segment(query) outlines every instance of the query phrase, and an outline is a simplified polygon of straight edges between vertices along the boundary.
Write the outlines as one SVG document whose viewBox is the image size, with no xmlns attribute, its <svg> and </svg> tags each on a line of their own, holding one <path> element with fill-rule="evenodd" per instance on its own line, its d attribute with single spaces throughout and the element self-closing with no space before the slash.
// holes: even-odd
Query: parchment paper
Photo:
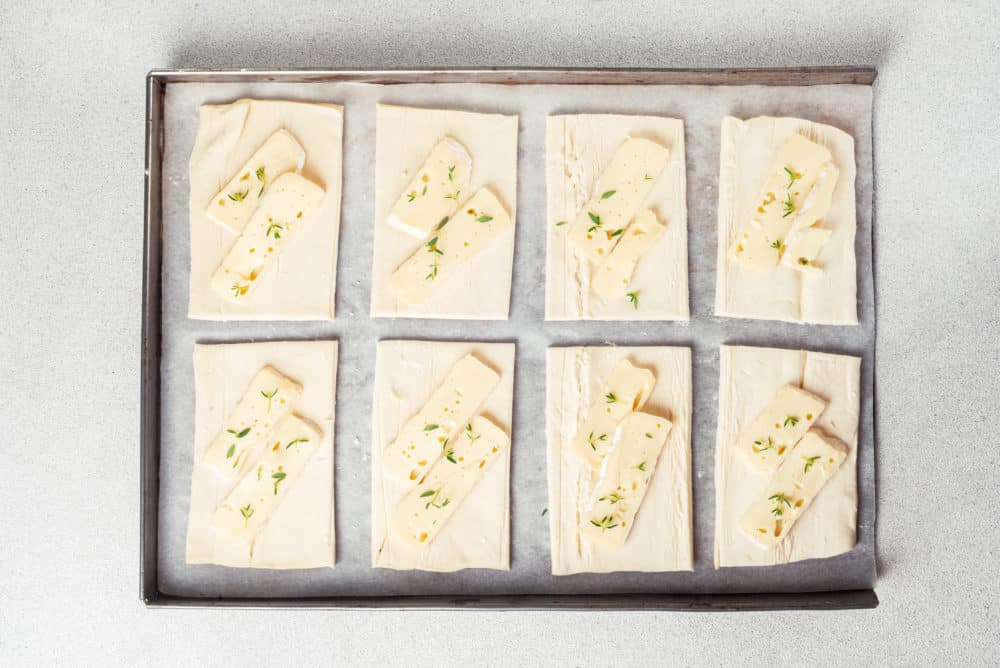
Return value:
<svg viewBox="0 0 1000 668">
<path fill-rule="evenodd" d="M 209 597 L 431 594 L 800 592 L 873 587 L 875 579 L 875 495 L 872 416 L 875 334 L 871 239 L 873 171 L 871 141 L 871 87 L 852 85 L 799 87 L 701 86 L 510 86 L 454 84 L 384 86 L 344 83 L 168 84 L 165 101 L 163 184 L 163 258 L 162 407 L 159 523 L 159 579 L 164 593 Z M 692 438 L 695 558 L 694 573 L 550 575 L 545 467 L 544 362 L 547 345 L 689 345 L 693 350 L 694 429 Z M 186 318 L 188 287 L 188 165 L 201 103 L 225 103 L 243 97 L 276 98 L 339 103 L 345 106 L 344 180 L 336 319 L 327 323 L 194 321 Z M 193 343 L 318 338 L 340 340 L 335 471 L 337 568 L 272 572 L 184 564 L 184 548 L 193 455 Z M 511 571 L 474 570 L 448 574 L 379 571 L 369 567 L 371 401 L 375 343 L 382 338 L 507 341 L 517 343 L 511 477 Z M 713 570 L 714 510 L 713 468 L 718 400 L 719 349 L 721 343 L 801 348 L 863 356 L 859 466 L 858 546 L 843 556 L 776 567 Z M 518 208 L 510 321 L 373 320 L 368 317 L 372 254 L 375 102 L 520 114 Z M 551 113 L 657 113 L 683 119 L 686 127 L 691 322 L 544 322 L 545 210 L 545 117 Z M 852 134 L 857 142 L 857 244 L 859 327 L 834 327 L 713 317 L 716 261 L 716 218 L 720 123 L 727 113 L 744 118 L 758 115 L 797 116 L 837 126 Z"/>
</svg>

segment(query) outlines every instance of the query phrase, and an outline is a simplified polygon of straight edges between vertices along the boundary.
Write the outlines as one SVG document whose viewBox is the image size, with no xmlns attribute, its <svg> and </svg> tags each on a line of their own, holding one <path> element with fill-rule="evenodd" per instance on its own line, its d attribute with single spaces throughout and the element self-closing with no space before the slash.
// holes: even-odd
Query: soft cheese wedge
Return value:
<svg viewBox="0 0 1000 668">
<path fill-rule="evenodd" d="M 495 460 L 501 457 L 509 444 L 509 437 L 501 428 L 486 418 L 477 415 L 447 445 L 446 456 L 438 460 L 421 484 L 409 492 L 393 513 L 392 528 L 397 535 L 415 544 L 429 545 L 443 528 L 449 519 L 474 488 Z"/>
<path fill-rule="evenodd" d="M 472 270 L 470 260 L 487 248 L 491 240 L 508 230 L 512 224 L 509 214 L 490 189 L 483 188 L 463 204 L 462 208 L 451 217 L 441 219 L 434 227 L 429 238 L 390 276 L 390 285 L 397 298 L 405 303 L 416 304 L 427 302 L 452 277 Z"/>
<path fill-rule="evenodd" d="M 213 518 L 213 527 L 250 543 L 260 527 L 265 525 L 269 516 L 295 482 L 320 443 L 321 435 L 311 424 L 293 414 L 281 419 L 271 433 L 263 453 L 256 465 L 247 472 L 217 510 Z"/>
<path fill-rule="evenodd" d="M 467 355 L 454 365 L 444 380 L 418 413 L 408 420 L 393 442 L 385 451 L 382 466 L 385 477 L 400 484 L 405 488 L 414 487 L 420 483 L 438 460 L 445 455 L 448 442 L 464 429 L 478 409 L 496 387 L 500 380 L 499 374 L 472 355 Z"/>
<path fill-rule="evenodd" d="M 767 175 L 749 218 L 737 238 L 735 246 L 731 250 L 733 257 L 745 265 L 765 269 L 776 267 L 793 240 L 789 237 L 814 225 L 829 209 L 839 172 L 833 163 L 829 149 L 795 133 L 779 150 L 767 168 Z"/>
<path fill-rule="evenodd" d="M 606 261 L 596 269 L 592 285 L 595 292 L 605 299 L 624 298 L 636 266 L 644 254 L 649 251 L 665 229 L 651 210 L 646 210 L 641 213 L 627 226 L 618 243 L 607 257 Z"/>
<path fill-rule="evenodd" d="M 655 384 L 655 376 L 648 370 L 634 366 L 627 360 L 622 360 L 612 371 L 602 394 L 590 406 L 585 420 L 575 436 L 572 447 L 573 451 L 593 468 L 598 469 L 612 444 L 612 438 L 619 423 L 628 413 L 640 409 L 646 402 Z"/>
<path fill-rule="evenodd" d="M 788 267 L 806 273 L 814 273 L 822 271 L 816 263 L 816 259 L 823 247 L 832 235 L 832 230 L 814 227 L 810 227 L 793 234 L 789 234 L 787 246 L 783 252 L 781 262 L 782 266 Z"/>
<path fill-rule="evenodd" d="M 291 411 L 292 407 L 302 394 L 302 386 L 270 366 L 265 366 L 254 377 L 245 393 L 225 421 L 224 429 L 206 449 L 203 461 L 218 477 L 227 482 L 234 480 L 244 474 L 252 464 L 251 460 L 267 440 L 272 427 Z"/>
<path fill-rule="evenodd" d="M 765 408 L 741 434 L 738 443 L 738 449 L 752 467 L 760 471 L 773 472 L 791 451 L 797 442 L 803 437 L 826 407 L 826 402 L 810 393 L 792 385 L 782 386 Z"/>
<path fill-rule="evenodd" d="M 462 192 L 469 180 L 472 167 L 472 159 L 466 147 L 448 136 L 437 143 L 406 189 L 400 196 L 388 217 L 389 225 L 418 239 L 425 239 L 443 219 L 451 216 L 458 206 Z"/>
<path fill-rule="evenodd" d="M 580 532 L 590 543 L 613 549 L 621 548 L 626 541 L 651 479 L 672 423 L 657 415 L 635 412 L 625 416 L 615 431 L 612 446 L 604 459 L 598 482 L 592 494 L 588 510 L 580 517 Z"/>
<path fill-rule="evenodd" d="M 270 136 L 223 188 L 213 198 L 205 210 L 205 214 L 212 220 L 237 236 L 242 232 L 264 194 L 277 177 L 287 172 L 300 170 L 305 160 L 305 152 L 293 136 L 285 130 L 279 130 Z"/>
<path fill-rule="evenodd" d="M 628 138 L 619 147 L 609 164 L 598 178 L 591 197 L 579 214 L 568 235 L 569 239 L 593 262 L 603 262 L 621 238 L 626 227 L 650 192 L 655 181 L 666 166 L 669 154 L 668 149 L 651 140 L 639 138 Z"/>
<path fill-rule="evenodd" d="M 235 303 L 244 303 L 252 293 L 266 268 L 274 263 L 284 247 L 322 202 L 325 194 L 322 188 L 296 173 L 285 173 L 277 178 L 268 189 L 243 232 L 224 259 L 212 278 L 211 285 L 216 293 Z"/>
<path fill-rule="evenodd" d="M 763 548 L 772 548 L 778 544 L 789 534 L 798 518 L 805 512 L 818 493 L 839 468 L 847 456 L 846 446 L 825 438 L 816 430 L 809 430 L 774 474 L 759 498 L 749 509 L 743 517 L 740 524 L 741 529 Z"/>
</svg>

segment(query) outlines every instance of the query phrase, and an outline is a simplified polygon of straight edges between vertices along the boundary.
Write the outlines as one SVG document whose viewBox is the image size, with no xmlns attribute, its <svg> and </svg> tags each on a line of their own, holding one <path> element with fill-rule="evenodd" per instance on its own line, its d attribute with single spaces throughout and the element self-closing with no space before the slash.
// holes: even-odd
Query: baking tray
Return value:
<svg viewBox="0 0 1000 668">
<path fill-rule="evenodd" d="M 810 591 L 769 591 L 751 579 L 729 591 L 708 593 L 645 591 L 643 587 L 623 586 L 623 591 L 588 592 L 586 581 L 574 576 L 563 578 L 555 593 L 509 593 L 495 591 L 466 595 L 462 590 L 439 593 L 422 586 L 417 594 L 367 595 L 195 595 L 163 591 L 160 569 L 160 534 L 161 408 L 163 225 L 162 174 L 164 146 L 164 100 L 168 85 L 186 83 L 233 84 L 284 84 L 349 82 L 359 84 L 498 84 L 516 86 L 548 85 L 745 86 L 813 86 L 847 84 L 870 87 L 877 76 L 873 67 L 687 70 L 677 69 L 613 70 L 540 69 L 402 70 L 360 70 L 218 71 L 196 70 L 154 71 L 147 76 L 147 104 L 140 445 L 141 542 L 140 595 L 147 606 L 181 606 L 288 607 L 424 609 L 717 610 L 837 609 L 876 607 L 878 600 L 873 590 L 875 494 L 863 494 L 859 499 L 858 538 L 871 562 L 871 578 L 861 586 L 821 592 L 815 583 L 803 585 Z M 864 342 L 863 357 L 861 421 L 859 439 L 859 488 L 862 472 L 874 478 L 874 358 L 875 350 L 874 293 L 871 287 L 871 201 L 862 202 L 859 194 L 859 315 Z M 761 337 L 761 328 L 732 326 L 724 342 L 808 348 L 810 326 L 780 325 L 784 338 Z M 232 328 L 218 322 L 202 340 L 235 341 L 251 338 L 304 338 L 317 330 L 289 325 L 280 330 Z M 553 345 L 621 342 L 613 329 L 592 329 L 582 336 L 575 335 L 573 322 L 555 329 Z M 673 329 L 668 340 L 645 340 L 641 343 L 669 343 L 692 346 L 695 367 L 717 352 L 717 340 L 704 345 L 688 332 Z M 716 409 L 695 377 L 695 424 L 710 421 L 713 435 Z M 414 327 L 378 328 L 379 339 L 413 336 Z M 866 156 L 874 185 L 869 116 L 866 142 L 859 142 L 858 151 Z M 634 327 L 671 329 L 679 326 L 671 323 L 632 323 Z M 689 229 L 699 213 L 690 200 L 693 185 L 689 182 Z M 695 503 L 709 503 L 707 495 L 697 493 L 702 482 L 695 479 Z M 715 235 L 714 192 L 711 199 L 709 229 Z M 525 564 L 512 551 L 512 574 Z M 338 320 L 341 316 L 342 279 L 338 281 Z M 714 245 L 705 264 L 714 273 Z M 705 570 L 704 557 L 696 550 L 696 567 Z M 695 535 L 712 533 L 696 521 Z M 544 522 L 533 529 L 547 534 Z M 532 433 L 530 437 L 542 442 L 542 434 Z M 692 320 L 703 315 L 693 308 Z M 689 237 L 692 250 L 699 241 Z M 838 557 L 826 561 L 836 567 Z M 338 568 L 343 555 L 338 549 Z"/>
</svg>

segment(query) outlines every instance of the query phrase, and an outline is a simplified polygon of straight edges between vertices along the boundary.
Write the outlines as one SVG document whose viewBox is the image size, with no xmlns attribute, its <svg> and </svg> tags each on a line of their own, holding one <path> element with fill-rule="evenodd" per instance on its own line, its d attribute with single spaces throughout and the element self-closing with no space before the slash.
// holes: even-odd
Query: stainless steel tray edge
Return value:
<svg viewBox="0 0 1000 668">
<path fill-rule="evenodd" d="M 161 262 L 161 190 L 163 95 L 167 83 L 218 81 L 347 81 L 389 84 L 413 83 L 580 84 L 769 85 L 873 84 L 878 73 L 873 66 L 739 69 L 619 69 L 509 68 L 364 70 L 350 69 L 233 70 L 151 70 L 146 76 L 146 118 L 143 277 L 140 376 L 140 598 L 147 607 L 330 608 L 352 609 L 513 610 L 731 611 L 864 609 L 877 607 L 878 599 L 873 589 L 785 594 L 751 593 L 696 595 L 637 594 L 600 596 L 584 595 L 403 596 L 288 598 L 203 598 L 163 594 L 158 587 L 158 535 L 160 392 Z"/>
</svg>

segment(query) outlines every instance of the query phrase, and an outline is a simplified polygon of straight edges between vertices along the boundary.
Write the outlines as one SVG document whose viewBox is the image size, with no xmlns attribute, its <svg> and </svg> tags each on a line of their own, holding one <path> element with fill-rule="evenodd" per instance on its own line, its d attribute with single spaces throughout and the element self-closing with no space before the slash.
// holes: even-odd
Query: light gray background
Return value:
<svg viewBox="0 0 1000 668">
<path fill-rule="evenodd" d="M 1000 10 L 994 2 L 739 3 L 739 10 L 711 0 L 643 5 L 607 2 L 491 2 L 475 13 L 454 1 L 351 3 L 339 9 L 302 1 L 244 7 L 236 3 L 14 3 L 0 4 L 0 453 L 0 664 L 237 664 L 320 663 L 439 665 L 455 662 L 605 665 L 620 659 L 675 664 L 912 663 L 996 664 L 1000 615 L 1000 509 L 997 400 L 1000 383 L 1000 229 L 996 212 L 1000 191 Z M 881 70 L 875 91 L 877 369 L 879 609 L 859 612 L 742 614 L 281 612 L 145 610 L 138 601 L 137 438 L 144 73 L 154 67 L 505 65 L 628 66 L 754 66 L 870 63 Z"/>
</svg>

